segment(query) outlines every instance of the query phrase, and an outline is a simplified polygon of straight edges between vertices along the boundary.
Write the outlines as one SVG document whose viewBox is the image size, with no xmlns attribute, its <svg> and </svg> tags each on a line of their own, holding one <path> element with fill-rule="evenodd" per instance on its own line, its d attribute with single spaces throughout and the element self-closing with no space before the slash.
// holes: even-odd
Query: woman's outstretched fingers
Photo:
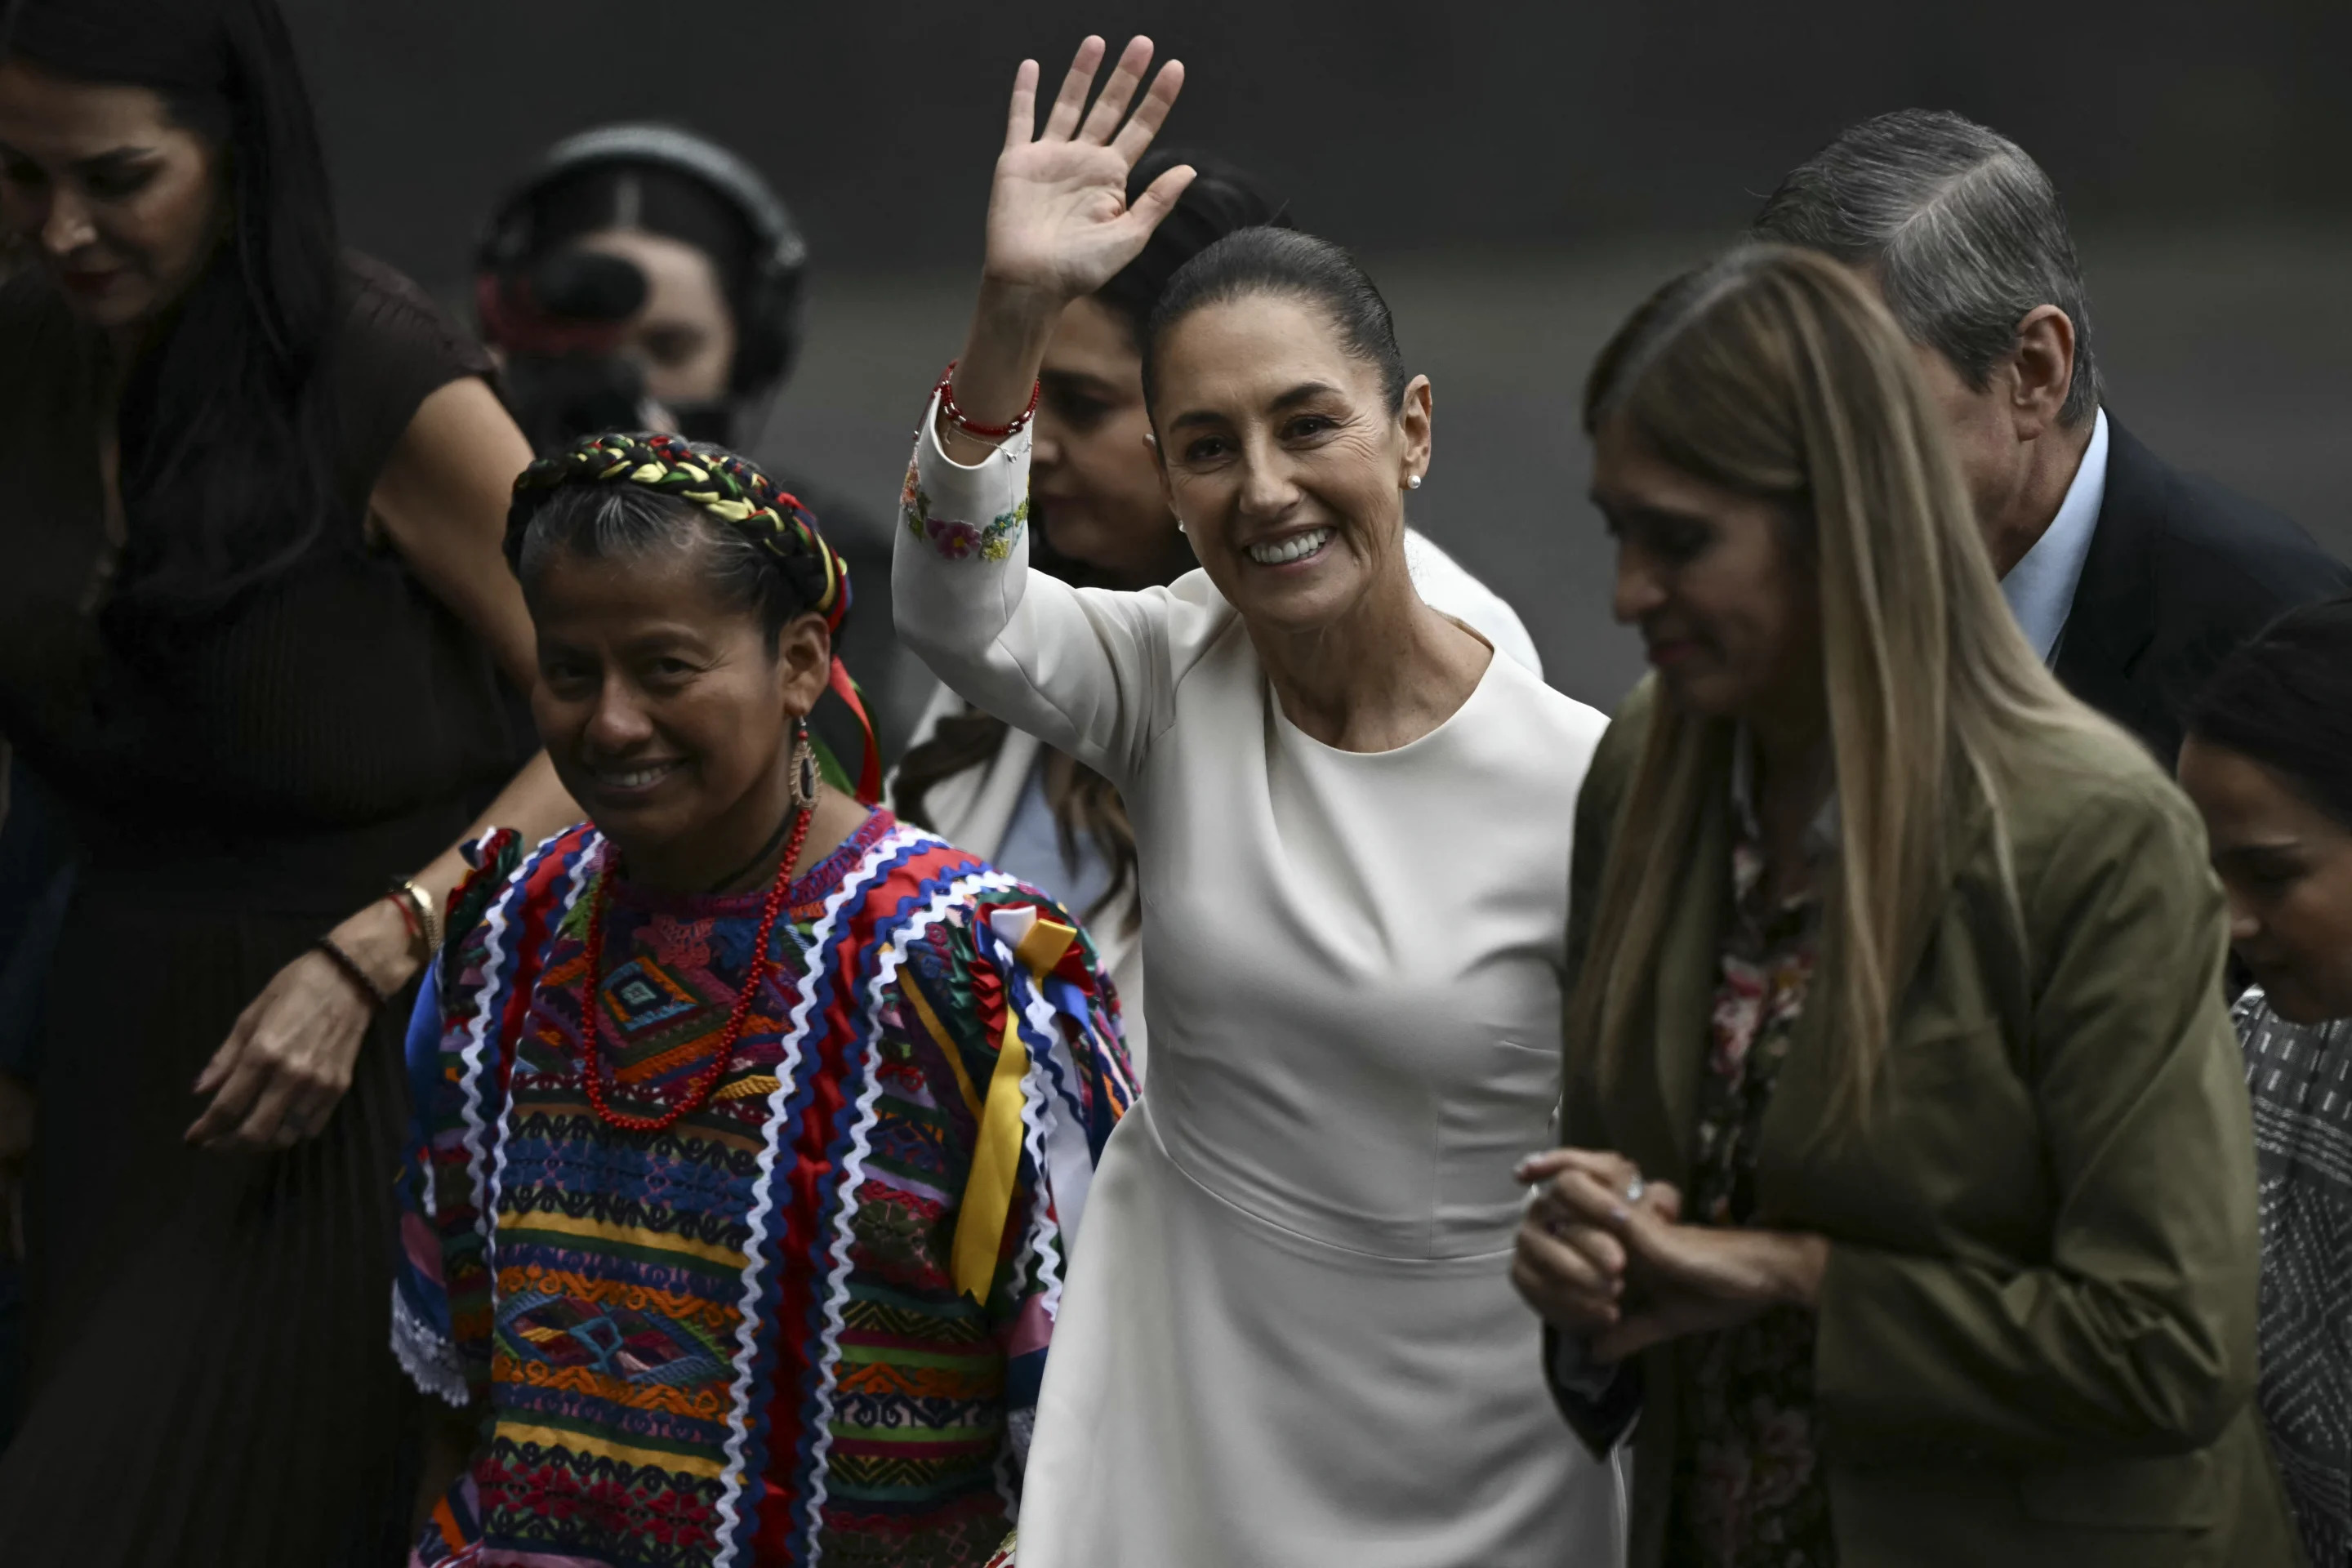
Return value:
<svg viewBox="0 0 2352 1568">
<path fill-rule="evenodd" d="M 1191 164 L 1181 164 L 1165 171 L 1143 192 L 1139 195 L 1129 210 L 1133 218 L 1148 231 L 1156 227 L 1172 208 L 1196 177 L 1198 173 Z"/>
<path fill-rule="evenodd" d="M 1040 140 L 1069 141 L 1080 123 L 1087 100 L 1107 47 L 1101 37 L 1089 35 L 1080 45 L 1053 105 Z"/>
<path fill-rule="evenodd" d="M 1076 139 L 1099 144 L 1109 144 L 1119 127 L 1150 65 L 1155 48 L 1150 37 L 1139 35 L 1129 40 L 1078 132 Z"/>
<path fill-rule="evenodd" d="M 1024 59 L 1018 68 L 1009 108 L 1005 143 L 1006 149 L 1024 145 L 1034 139 L 1036 131 L 1034 116 L 1035 96 L 1040 72 L 1038 63 L 1033 59 Z"/>
<path fill-rule="evenodd" d="M 1185 69 L 1181 60 L 1169 60 L 1159 69 L 1141 102 L 1110 144 L 1132 165 L 1141 157 L 1164 123 L 1185 82 Z"/>
</svg>

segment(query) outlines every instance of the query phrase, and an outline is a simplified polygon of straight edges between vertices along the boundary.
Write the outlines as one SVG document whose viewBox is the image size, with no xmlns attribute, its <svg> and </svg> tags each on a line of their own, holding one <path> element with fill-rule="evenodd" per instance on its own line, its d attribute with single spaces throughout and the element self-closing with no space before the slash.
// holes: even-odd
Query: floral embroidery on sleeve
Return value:
<svg viewBox="0 0 2352 1568">
<path fill-rule="evenodd" d="M 920 484 L 916 467 L 910 463 L 901 492 L 901 516 L 908 531 L 927 543 L 943 559 L 961 562 L 976 556 L 990 563 L 1006 559 L 1030 517 L 1029 500 L 1025 495 L 1012 510 L 997 514 L 984 525 L 934 514 L 932 499 Z"/>
</svg>

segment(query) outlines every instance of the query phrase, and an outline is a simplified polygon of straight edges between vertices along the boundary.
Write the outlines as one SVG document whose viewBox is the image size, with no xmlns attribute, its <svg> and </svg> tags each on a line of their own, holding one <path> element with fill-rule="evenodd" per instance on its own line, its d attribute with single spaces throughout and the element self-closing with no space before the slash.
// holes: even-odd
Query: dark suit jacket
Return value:
<svg viewBox="0 0 2352 1568">
<path fill-rule="evenodd" d="M 2352 569 L 2327 553 L 2291 520 L 2209 480 L 2175 470 L 2124 429 L 2110 415 L 2108 467 L 2103 505 L 2058 650 L 2054 671 L 2071 691 L 2141 738 L 2168 772 L 2177 758 L 2186 710 L 2221 660 L 2278 615 L 2299 605 L 2352 592 Z"/>
</svg>

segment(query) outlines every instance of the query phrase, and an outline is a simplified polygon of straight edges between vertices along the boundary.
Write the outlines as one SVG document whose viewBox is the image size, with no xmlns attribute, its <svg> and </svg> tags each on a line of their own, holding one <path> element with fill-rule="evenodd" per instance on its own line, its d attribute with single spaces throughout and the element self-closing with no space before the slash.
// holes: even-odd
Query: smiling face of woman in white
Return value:
<svg viewBox="0 0 2352 1568">
<path fill-rule="evenodd" d="M 1154 359 L 1153 414 L 1165 497 L 1220 593 L 1252 624 L 1299 633 L 1329 625 L 1381 594 L 1412 593 L 1403 558 L 1403 490 L 1427 467 L 1431 447 L 1431 391 L 1425 376 L 1411 381 L 1397 409 L 1387 405 L 1379 368 L 1349 352 L 1329 313 L 1312 301 L 1283 293 L 1259 292 L 1199 307 L 1165 331 Z"/>
</svg>

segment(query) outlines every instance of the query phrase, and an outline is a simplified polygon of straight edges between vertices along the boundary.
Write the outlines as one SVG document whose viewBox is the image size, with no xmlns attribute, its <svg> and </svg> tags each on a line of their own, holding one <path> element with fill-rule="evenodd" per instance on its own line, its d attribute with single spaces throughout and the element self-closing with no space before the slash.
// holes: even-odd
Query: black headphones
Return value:
<svg viewBox="0 0 2352 1568">
<path fill-rule="evenodd" d="M 757 398 L 775 389 L 790 373 L 800 345 L 803 288 L 808 249 L 789 213 L 761 174 L 746 160 L 704 137 L 673 125 L 647 122 L 604 126 L 570 137 L 555 145 L 533 171 L 503 194 L 476 247 L 476 274 L 507 276 L 539 246 L 530 215 L 533 198 L 551 184 L 594 164 L 649 164 L 693 177 L 720 196 L 742 216 L 755 237 L 759 252 L 742 300 L 738 304 L 737 344 L 729 393 L 735 399 Z"/>
</svg>

